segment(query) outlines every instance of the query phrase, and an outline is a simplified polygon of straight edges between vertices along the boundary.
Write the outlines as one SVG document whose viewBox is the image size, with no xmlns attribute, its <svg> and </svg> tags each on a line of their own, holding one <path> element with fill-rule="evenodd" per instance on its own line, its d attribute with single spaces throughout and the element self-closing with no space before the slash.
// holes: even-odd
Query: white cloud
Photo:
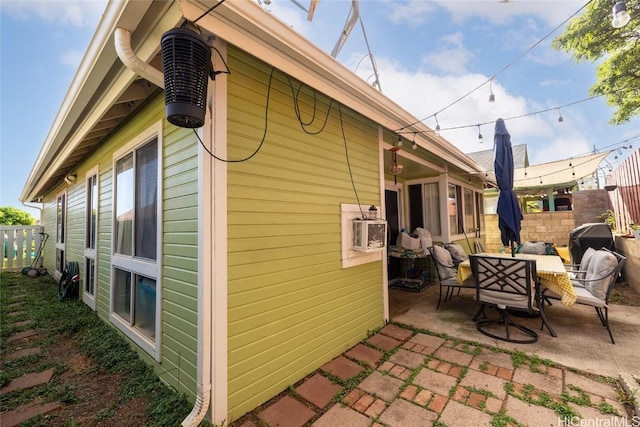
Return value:
<svg viewBox="0 0 640 427">
<path fill-rule="evenodd" d="M 412 0 L 405 2 L 388 2 L 384 4 L 389 13 L 388 16 L 391 21 L 396 24 L 400 24 L 404 23 L 413 28 L 419 27 L 427 21 L 431 12 L 435 9 L 435 5 L 430 2 L 421 0 Z"/>
<path fill-rule="evenodd" d="M 21 1 L 4 1 L 0 3 L 3 13 L 7 13 L 18 19 L 27 20 L 36 18 L 48 24 L 60 26 L 89 27 L 95 27 L 106 6 L 106 0 L 68 0 L 62 1 L 40 0 L 23 0 Z"/>
<path fill-rule="evenodd" d="M 538 17 L 545 20 L 550 26 L 555 26 L 570 16 L 579 9 L 585 2 L 581 0 L 568 0 L 564 1 L 548 0 L 524 1 L 510 1 L 505 3 L 500 1 L 474 0 L 457 1 L 445 0 L 437 0 L 436 2 L 442 7 L 448 10 L 452 15 L 454 22 L 463 23 L 474 18 L 481 17 L 487 20 L 492 24 L 504 24 L 508 22 L 513 18 L 520 15 L 530 15 Z"/>
<path fill-rule="evenodd" d="M 438 50 L 434 53 L 427 54 L 422 56 L 422 62 L 426 67 L 446 73 L 460 74 L 467 71 L 467 65 L 474 56 L 472 52 L 465 48 L 464 43 L 464 36 L 460 33 L 454 33 L 446 36 L 440 39 L 442 41 L 438 45 Z"/>
<path fill-rule="evenodd" d="M 84 53 L 80 51 L 71 50 L 67 50 L 61 55 L 60 59 L 63 64 L 73 69 L 77 69 L 83 57 Z"/>
</svg>

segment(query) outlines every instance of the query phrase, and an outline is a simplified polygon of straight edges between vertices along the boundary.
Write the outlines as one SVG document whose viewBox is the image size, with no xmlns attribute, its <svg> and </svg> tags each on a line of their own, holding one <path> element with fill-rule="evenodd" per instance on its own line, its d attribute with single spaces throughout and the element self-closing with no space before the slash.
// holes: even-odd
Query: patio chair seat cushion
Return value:
<svg viewBox="0 0 640 427">
<path fill-rule="evenodd" d="M 439 275 L 441 280 L 451 279 L 451 278 L 455 279 L 457 272 L 455 265 L 451 256 L 450 252 L 444 248 L 436 245 L 432 247 L 432 253 L 435 260 Z"/>
<path fill-rule="evenodd" d="M 603 250 L 599 250 L 592 256 L 585 278 L 587 280 L 584 284 L 585 288 L 594 296 L 602 300 L 605 300 L 609 281 L 611 280 L 608 276 L 617 267 L 618 263 L 616 256 L 609 252 Z"/>
<path fill-rule="evenodd" d="M 517 308 L 528 309 L 528 299 L 526 295 L 518 294 L 511 294 L 506 292 L 483 289 L 484 290 L 480 290 L 480 300 L 487 303 L 494 304 L 500 308 L 510 307 Z M 533 307 L 531 308 L 535 309 L 537 308 Z"/>
<path fill-rule="evenodd" d="M 465 252 L 461 245 L 454 243 L 444 244 L 445 249 L 449 251 L 454 262 L 454 263 L 458 264 L 468 259 L 468 255 Z"/>
<path fill-rule="evenodd" d="M 603 308 L 608 306 L 605 301 L 597 298 L 591 294 L 586 288 L 582 287 L 580 288 L 575 288 L 575 290 L 577 297 L 576 303 L 596 307 Z M 554 299 L 561 300 L 561 297 L 553 291 L 546 289 L 544 296 Z"/>
</svg>

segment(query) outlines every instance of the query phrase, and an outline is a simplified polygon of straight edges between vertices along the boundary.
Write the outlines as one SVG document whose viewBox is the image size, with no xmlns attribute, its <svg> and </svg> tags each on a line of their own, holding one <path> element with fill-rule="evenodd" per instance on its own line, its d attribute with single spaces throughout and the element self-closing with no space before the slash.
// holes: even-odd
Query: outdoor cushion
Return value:
<svg viewBox="0 0 640 427">
<path fill-rule="evenodd" d="M 616 256 L 609 252 L 602 250 L 598 250 L 592 257 L 585 277 L 587 281 L 584 282 L 585 288 L 594 296 L 602 300 L 605 300 L 608 285 L 616 278 L 606 277 L 617 267 L 618 261 Z"/>
<path fill-rule="evenodd" d="M 584 273 L 576 275 L 580 278 L 584 278 L 585 275 L 587 271 L 591 260 L 593 256 L 597 251 L 594 248 L 590 247 L 584 252 L 582 259 L 580 263 L 579 270 Z"/>
<path fill-rule="evenodd" d="M 444 248 L 436 245 L 432 247 L 432 253 L 436 262 L 436 266 L 441 280 L 444 280 L 456 277 L 457 269 L 456 271 L 455 265 L 451 256 L 450 252 Z"/>
<path fill-rule="evenodd" d="M 520 251 L 520 253 L 526 254 L 541 255 L 545 255 L 546 251 L 545 242 L 524 242 Z"/>
<path fill-rule="evenodd" d="M 468 255 L 465 252 L 461 245 L 454 243 L 444 244 L 444 246 L 450 253 L 453 260 L 456 265 L 468 259 Z"/>
</svg>

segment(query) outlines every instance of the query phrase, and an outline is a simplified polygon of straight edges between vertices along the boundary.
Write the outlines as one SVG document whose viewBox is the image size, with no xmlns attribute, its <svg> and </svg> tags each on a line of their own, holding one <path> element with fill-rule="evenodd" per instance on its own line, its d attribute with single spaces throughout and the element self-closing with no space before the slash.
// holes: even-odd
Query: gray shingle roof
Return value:
<svg viewBox="0 0 640 427">
<path fill-rule="evenodd" d="M 494 150 L 492 149 L 471 153 L 467 153 L 468 156 L 491 172 L 494 170 Z M 520 168 L 529 167 L 528 153 L 527 152 L 526 144 L 521 144 L 512 146 L 514 161 L 514 168 Z"/>
</svg>

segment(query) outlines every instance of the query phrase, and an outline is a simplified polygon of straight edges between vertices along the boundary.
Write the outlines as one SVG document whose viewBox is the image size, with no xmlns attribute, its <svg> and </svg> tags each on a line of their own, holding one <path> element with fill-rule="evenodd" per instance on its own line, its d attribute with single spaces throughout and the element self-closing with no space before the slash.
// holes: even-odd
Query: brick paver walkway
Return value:
<svg viewBox="0 0 640 427">
<path fill-rule="evenodd" d="M 515 355 L 467 343 L 435 336 L 391 324 L 326 364 L 287 392 L 232 423 L 230 427 L 306 427 L 384 427 L 467 426 L 530 426 L 591 425 L 633 425 L 632 406 L 622 403 L 619 384 L 615 380 L 579 373 L 521 353 Z M 354 377 L 358 378 L 357 385 L 352 386 Z"/>
</svg>

